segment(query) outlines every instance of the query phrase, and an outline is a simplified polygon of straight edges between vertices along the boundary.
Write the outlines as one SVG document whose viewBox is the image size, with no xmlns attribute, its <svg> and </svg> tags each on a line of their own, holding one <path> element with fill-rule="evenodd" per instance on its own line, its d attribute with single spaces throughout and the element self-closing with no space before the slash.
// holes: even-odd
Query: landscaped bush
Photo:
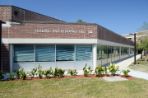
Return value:
<svg viewBox="0 0 148 98">
<path fill-rule="evenodd" d="M 122 71 L 125 77 L 128 77 L 129 75 L 130 70 L 126 69 L 128 70 L 124 70 Z"/>
<path fill-rule="evenodd" d="M 70 74 L 72 76 L 76 76 L 77 74 L 77 73 L 76 69 L 70 69 L 68 70 L 68 74 Z"/>
<path fill-rule="evenodd" d="M 9 80 L 14 80 L 15 78 L 15 73 L 11 72 L 9 74 Z"/>
<path fill-rule="evenodd" d="M 54 77 L 64 77 L 64 73 L 66 71 L 60 68 L 55 68 L 54 73 Z"/>
<path fill-rule="evenodd" d="M 110 64 L 108 67 L 108 69 L 112 75 L 115 75 L 116 74 L 118 70 L 118 66 L 117 66 L 114 64 Z"/>
<path fill-rule="evenodd" d="M 105 68 L 102 66 L 97 66 L 95 69 L 96 76 L 102 76 L 105 72 Z"/>
<path fill-rule="evenodd" d="M 84 75 L 84 76 L 88 77 L 87 76 L 92 73 L 92 70 L 90 66 L 88 67 L 86 64 L 83 69 Z"/>
<path fill-rule="evenodd" d="M 33 68 L 31 72 L 30 72 L 32 77 L 36 77 L 34 76 L 37 75 L 37 68 Z"/>
<path fill-rule="evenodd" d="M 38 69 L 38 75 L 40 79 L 43 77 L 44 71 L 41 70 L 43 69 Z"/>
<path fill-rule="evenodd" d="M 50 66 L 50 69 L 44 71 L 44 74 L 46 78 L 51 78 L 49 77 L 53 76 L 54 73 L 52 68 Z"/>
<path fill-rule="evenodd" d="M 23 68 L 20 68 L 18 71 L 19 79 L 21 79 L 25 80 L 27 76 Z"/>
</svg>

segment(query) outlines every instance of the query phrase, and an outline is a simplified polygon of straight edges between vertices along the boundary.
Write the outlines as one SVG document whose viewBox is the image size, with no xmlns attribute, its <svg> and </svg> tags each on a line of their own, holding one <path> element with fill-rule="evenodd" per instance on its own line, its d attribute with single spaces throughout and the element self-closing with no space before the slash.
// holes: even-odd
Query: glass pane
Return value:
<svg viewBox="0 0 148 98">
<path fill-rule="evenodd" d="M 97 48 L 97 60 L 103 59 L 102 58 L 102 53 L 101 50 L 102 52 L 101 45 L 98 45 Z"/>
<path fill-rule="evenodd" d="M 56 48 L 56 61 L 74 61 L 74 45 L 57 45 Z"/>
<path fill-rule="evenodd" d="M 90 45 L 77 45 L 76 48 L 76 60 L 80 61 L 83 60 L 91 60 L 92 58 L 92 46 Z"/>
<path fill-rule="evenodd" d="M 34 57 L 35 59 L 34 54 L 34 49 L 33 45 L 15 45 L 14 48 L 14 61 L 34 61 L 35 60 Z"/>
<path fill-rule="evenodd" d="M 55 46 L 53 45 L 36 45 L 36 61 L 47 61 L 52 62 L 53 61 L 54 63 L 55 59 Z"/>
<path fill-rule="evenodd" d="M 108 58 L 108 50 L 107 46 L 102 46 L 102 59 L 104 59 Z"/>
</svg>

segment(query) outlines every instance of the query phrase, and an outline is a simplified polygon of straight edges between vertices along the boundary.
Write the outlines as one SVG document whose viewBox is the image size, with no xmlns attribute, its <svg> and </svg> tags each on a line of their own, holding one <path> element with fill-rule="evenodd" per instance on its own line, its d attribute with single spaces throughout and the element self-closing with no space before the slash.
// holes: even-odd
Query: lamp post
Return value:
<svg viewBox="0 0 148 98">
<path fill-rule="evenodd" d="M 1 59 L 1 55 L 2 43 L 2 24 L 4 23 L 6 23 L 0 20 L 0 58 Z M 0 59 L 0 66 L 0 70 L 2 70 L 2 62 Z"/>
<path fill-rule="evenodd" d="M 136 39 L 136 33 L 134 33 L 134 64 L 136 64 L 136 56 L 137 52 Z"/>
</svg>

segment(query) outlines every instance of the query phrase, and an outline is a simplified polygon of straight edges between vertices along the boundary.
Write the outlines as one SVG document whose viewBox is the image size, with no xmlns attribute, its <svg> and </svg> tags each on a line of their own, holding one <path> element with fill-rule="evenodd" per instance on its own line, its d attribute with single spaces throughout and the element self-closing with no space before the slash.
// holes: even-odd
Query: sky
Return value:
<svg viewBox="0 0 148 98">
<path fill-rule="evenodd" d="M 90 23 L 96 23 L 105 27 L 119 34 L 124 35 L 135 32 L 137 32 L 144 22 L 148 22 L 148 0 L 0 0 L 0 5 L 13 5 L 17 6 L 34 11 L 38 12 L 42 14 L 50 16 L 69 22 L 75 22 L 80 19 Z"/>
</svg>

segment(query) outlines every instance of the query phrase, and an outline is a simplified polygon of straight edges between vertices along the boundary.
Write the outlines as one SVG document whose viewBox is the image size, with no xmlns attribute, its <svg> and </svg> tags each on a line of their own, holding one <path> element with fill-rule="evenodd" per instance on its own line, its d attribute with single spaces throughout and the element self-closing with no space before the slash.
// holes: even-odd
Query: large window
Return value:
<svg viewBox="0 0 148 98">
<path fill-rule="evenodd" d="M 46 61 L 50 62 L 55 61 L 55 45 L 36 45 L 36 49 L 35 47 L 36 51 L 36 55 L 35 53 L 36 57 L 36 61 Z"/>
<path fill-rule="evenodd" d="M 14 46 L 14 61 L 18 62 L 19 61 L 35 61 L 34 49 L 33 45 L 18 45 Z"/>
<path fill-rule="evenodd" d="M 102 46 L 102 59 L 104 59 L 108 58 L 108 47 L 106 46 Z"/>
<path fill-rule="evenodd" d="M 102 49 L 101 45 L 98 45 L 97 48 L 97 60 L 103 59 L 102 58 Z"/>
<path fill-rule="evenodd" d="M 78 61 L 87 60 L 91 60 L 92 58 L 92 46 L 90 45 L 77 45 L 76 48 L 76 60 Z"/>
<path fill-rule="evenodd" d="M 56 48 L 56 61 L 74 61 L 74 45 L 57 45 Z"/>
<path fill-rule="evenodd" d="M 92 45 L 14 45 L 14 61 L 19 62 L 46 62 L 63 61 L 75 61 L 92 60 Z"/>
<path fill-rule="evenodd" d="M 121 54 L 124 55 L 128 55 L 128 48 L 124 47 L 122 47 L 121 50 Z"/>
</svg>

